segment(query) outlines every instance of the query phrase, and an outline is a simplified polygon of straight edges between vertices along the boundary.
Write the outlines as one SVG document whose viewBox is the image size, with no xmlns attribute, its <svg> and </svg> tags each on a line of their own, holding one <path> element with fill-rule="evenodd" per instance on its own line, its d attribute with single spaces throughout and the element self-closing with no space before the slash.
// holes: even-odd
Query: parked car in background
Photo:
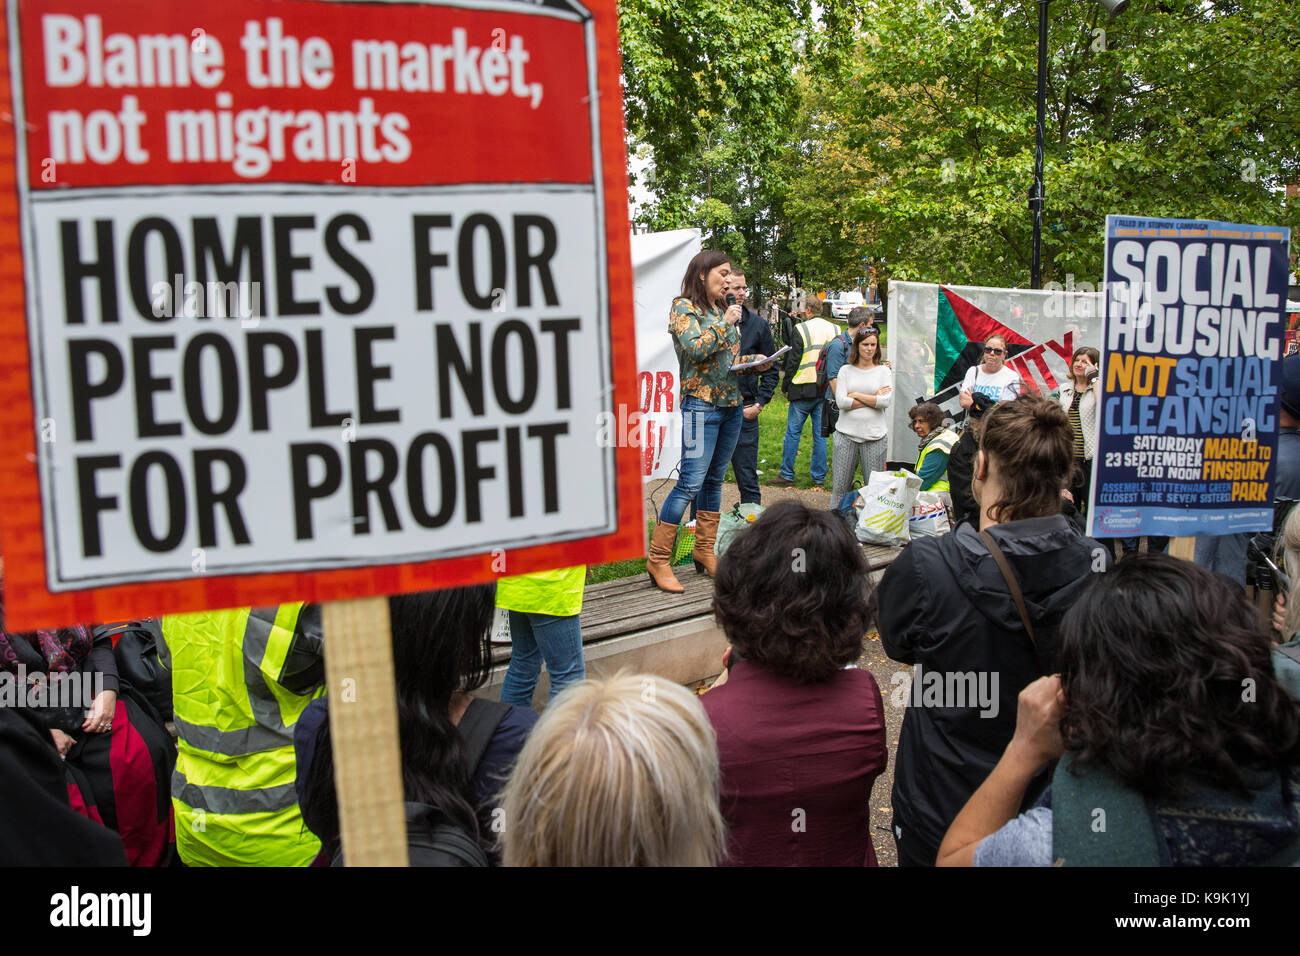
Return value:
<svg viewBox="0 0 1300 956">
<path fill-rule="evenodd" d="M 828 296 L 827 300 L 831 305 L 832 317 L 838 319 L 846 319 L 851 310 L 864 305 L 865 301 L 862 293 L 856 290 L 837 293 L 833 296 Z"/>
</svg>

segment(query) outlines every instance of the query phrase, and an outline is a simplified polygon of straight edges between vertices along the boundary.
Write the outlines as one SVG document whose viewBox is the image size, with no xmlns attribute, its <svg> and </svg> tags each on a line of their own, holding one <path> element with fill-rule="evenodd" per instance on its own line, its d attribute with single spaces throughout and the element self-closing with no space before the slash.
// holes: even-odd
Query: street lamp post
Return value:
<svg viewBox="0 0 1300 956">
<path fill-rule="evenodd" d="M 1046 94 L 1047 50 L 1050 0 L 1037 0 L 1039 13 L 1036 106 L 1035 155 L 1034 181 L 1029 194 L 1029 205 L 1032 215 L 1031 288 L 1038 289 L 1041 284 L 1041 230 L 1045 195 L 1044 180 L 1045 101 Z M 1131 0 L 1093 0 L 1113 18 L 1125 10 Z"/>
</svg>

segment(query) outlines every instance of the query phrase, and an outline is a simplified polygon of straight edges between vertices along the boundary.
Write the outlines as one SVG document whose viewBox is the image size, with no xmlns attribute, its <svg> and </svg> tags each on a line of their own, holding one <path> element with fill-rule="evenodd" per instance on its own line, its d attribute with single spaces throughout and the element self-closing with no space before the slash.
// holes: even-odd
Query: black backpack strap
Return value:
<svg viewBox="0 0 1300 956">
<path fill-rule="evenodd" d="M 466 762 L 471 778 L 475 775 L 479 764 L 497 728 L 508 712 L 512 709 L 512 705 L 500 702 L 473 698 L 457 727 L 465 749 Z"/>
</svg>

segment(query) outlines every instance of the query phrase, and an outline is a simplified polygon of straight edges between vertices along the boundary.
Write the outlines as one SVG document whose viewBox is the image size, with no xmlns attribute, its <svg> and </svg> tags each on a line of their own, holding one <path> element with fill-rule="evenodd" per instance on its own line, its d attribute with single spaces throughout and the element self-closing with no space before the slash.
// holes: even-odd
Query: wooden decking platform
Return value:
<svg viewBox="0 0 1300 956">
<path fill-rule="evenodd" d="M 585 590 L 582 623 L 584 644 L 640 630 L 644 630 L 700 616 L 712 615 L 713 580 L 706 575 L 696 573 L 692 564 L 673 569 L 686 590 L 682 595 L 667 594 L 656 589 L 647 575 L 590 585 Z M 872 571 L 884 568 L 898 555 L 900 549 L 863 545 Z"/>
<path fill-rule="evenodd" d="M 583 641 L 588 662 L 604 659 L 609 666 L 638 666 L 687 682 L 704 675 L 681 676 L 698 664 L 681 663 L 682 672 L 654 654 L 651 648 L 658 643 L 671 644 L 698 636 L 699 654 L 710 660 L 722 653 L 716 646 L 722 639 L 712 619 L 713 580 L 689 564 L 673 569 L 686 590 L 680 596 L 659 591 L 645 574 L 586 586 L 581 617 Z M 896 548 L 862 545 L 872 573 L 882 571 L 901 551 Z M 493 663 L 499 671 L 509 662 L 510 650 L 508 644 L 493 647 Z M 670 652 L 666 645 L 663 651 L 678 662 L 683 662 L 684 647 Z M 625 659 L 631 650 L 636 651 L 633 659 Z M 689 655 L 692 660 L 698 656 L 693 649 Z"/>
</svg>

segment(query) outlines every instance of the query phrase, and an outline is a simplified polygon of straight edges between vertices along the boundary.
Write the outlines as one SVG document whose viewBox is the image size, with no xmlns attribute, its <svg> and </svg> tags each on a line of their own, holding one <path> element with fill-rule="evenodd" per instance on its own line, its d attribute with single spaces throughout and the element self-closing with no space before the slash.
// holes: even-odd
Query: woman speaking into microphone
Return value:
<svg viewBox="0 0 1300 956">
<path fill-rule="evenodd" d="M 697 509 L 695 546 L 692 554 L 697 572 L 713 574 L 715 565 L 714 546 L 719 519 L 722 482 L 739 436 L 742 420 L 741 397 L 734 365 L 768 358 L 762 355 L 739 357 L 741 306 L 725 302 L 732 262 L 724 253 L 705 250 L 693 257 L 683 278 L 680 296 L 673 301 L 668 327 L 680 365 L 682 432 L 683 449 L 678 478 L 659 513 L 649 549 L 647 570 L 654 584 L 664 591 L 679 593 L 685 590 L 670 569 L 676 532 L 686 508 L 694 501 Z M 762 372 L 769 366 L 765 364 L 742 372 Z"/>
</svg>

